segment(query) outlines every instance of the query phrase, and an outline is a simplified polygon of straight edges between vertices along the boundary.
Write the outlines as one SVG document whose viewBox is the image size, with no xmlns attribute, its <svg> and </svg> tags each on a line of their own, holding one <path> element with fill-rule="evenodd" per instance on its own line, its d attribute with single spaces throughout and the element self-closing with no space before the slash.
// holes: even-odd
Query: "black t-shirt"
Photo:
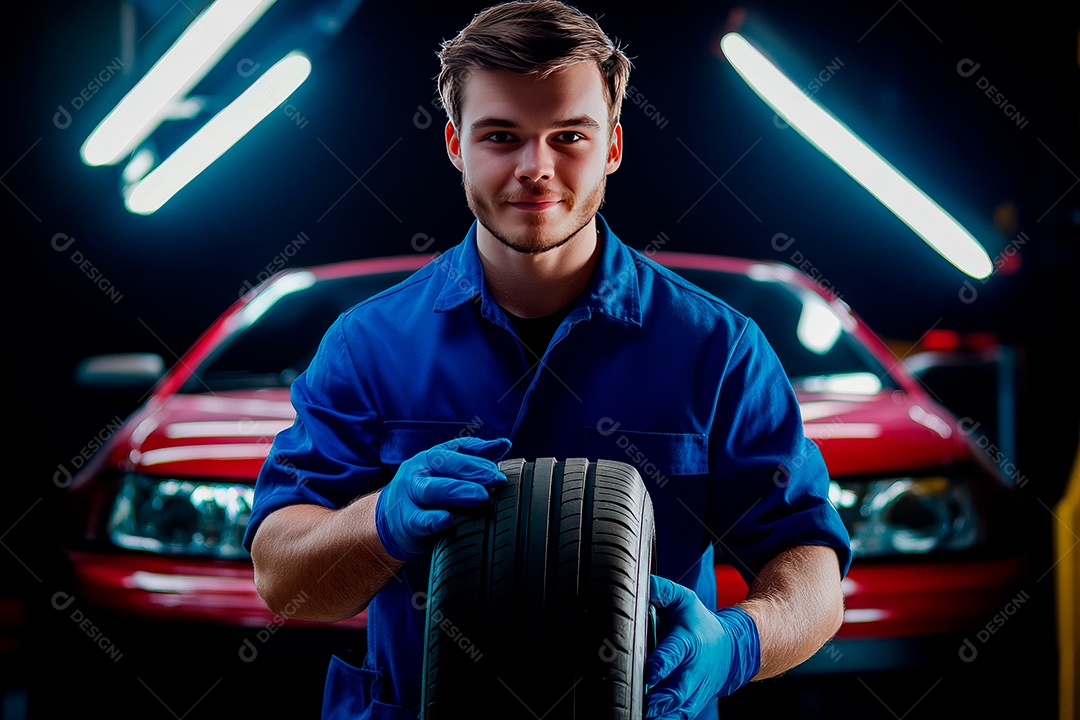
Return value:
<svg viewBox="0 0 1080 720">
<path fill-rule="evenodd" d="M 526 356 L 531 364 L 538 363 L 558 327 L 574 305 L 574 300 L 553 313 L 543 316 L 532 318 L 525 318 L 517 316 L 503 308 L 504 312 L 513 325 L 519 340 L 525 348 Z"/>
</svg>

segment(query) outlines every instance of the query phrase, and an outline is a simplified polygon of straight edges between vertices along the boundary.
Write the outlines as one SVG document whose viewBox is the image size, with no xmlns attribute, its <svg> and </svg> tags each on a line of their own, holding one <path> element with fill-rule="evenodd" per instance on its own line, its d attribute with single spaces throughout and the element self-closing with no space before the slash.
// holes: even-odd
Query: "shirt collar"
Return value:
<svg viewBox="0 0 1080 720">
<path fill-rule="evenodd" d="M 605 219 L 598 213 L 596 217 L 600 254 L 591 279 L 571 313 L 580 307 L 635 325 L 641 326 L 640 288 L 635 254 L 612 232 Z M 436 258 L 435 274 L 443 273 L 443 285 L 433 307 L 436 312 L 447 311 L 479 296 L 485 316 L 495 304 L 484 281 L 483 268 L 478 256 L 476 236 L 478 223 L 474 221 L 463 242 Z"/>
</svg>

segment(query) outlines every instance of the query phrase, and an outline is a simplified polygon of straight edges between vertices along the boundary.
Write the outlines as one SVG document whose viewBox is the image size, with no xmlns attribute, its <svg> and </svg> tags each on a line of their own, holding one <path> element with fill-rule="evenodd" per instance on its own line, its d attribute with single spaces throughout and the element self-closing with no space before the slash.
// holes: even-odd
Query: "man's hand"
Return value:
<svg viewBox="0 0 1080 720">
<path fill-rule="evenodd" d="M 653 686 L 647 696 L 646 718 L 694 718 L 714 697 L 729 695 L 756 675 L 760 665 L 760 641 L 755 623 L 747 613 L 736 607 L 722 609 L 715 613 L 706 608 L 691 590 L 653 574 L 650 578 L 651 602 L 659 608 L 659 626 L 664 635 L 645 663 L 645 684 Z"/>
<path fill-rule="evenodd" d="M 430 548 L 430 536 L 449 528 L 453 518 L 451 509 L 476 507 L 488 501 L 489 489 L 506 483 L 507 479 L 495 463 L 509 451 L 511 442 L 504 438 L 488 441 L 472 437 L 466 437 L 449 441 L 419 453 L 401 464 L 393 479 L 380 491 L 375 510 L 376 527 L 380 541 L 391 556 L 402 561 L 413 560 Z"/>
</svg>

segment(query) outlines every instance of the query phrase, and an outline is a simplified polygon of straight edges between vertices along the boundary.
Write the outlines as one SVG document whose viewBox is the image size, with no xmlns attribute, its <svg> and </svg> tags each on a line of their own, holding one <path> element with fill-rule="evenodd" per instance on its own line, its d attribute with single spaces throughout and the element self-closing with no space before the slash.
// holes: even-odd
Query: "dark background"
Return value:
<svg viewBox="0 0 1080 720">
<path fill-rule="evenodd" d="M 932 330 L 990 333 L 1016 353 L 1018 401 L 1016 465 L 1029 480 L 1024 494 L 1032 509 L 1035 572 L 1041 575 L 1058 560 L 1049 547 L 1053 507 L 1063 489 L 1078 439 L 1074 338 L 1080 325 L 1073 288 L 1080 257 L 1077 15 L 1066 4 L 1034 3 L 882 2 L 767 2 L 748 5 L 672 1 L 633 8 L 627 3 L 579 2 L 633 57 L 633 99 L 624 107 L 625 155 L 602 212 L 623 240 L 641 249 L 663 233 L 666 249 L 806 263 L 885 338 L 904 349 Z M 82 141 L 203 5 L 167 1 L 136 4 L 131 74 L 108 71 L 123 54 L 119 2 L 42 2 L 7 11 L 1 44 L 7 96 L 0 196 L 7 246 L 8 360 L 15 445 L 8 450 L 8 498 L 0 506 L 0 567 L 6 589 L 38 602 L 47 597 L 50 540 L 59 532 L 54 474 L 113 418 L 131 411 L 137 399 L 105 399 L 74 387 L 77 361 L 98 352 L 153 351 L 171 361 L 229 304 L 273 264 L 308 265 L 347 259 L 444 250 L 460 240 L 472 219 L 443 146 L 443 115 L 434 105 L 438 43 L 456 33 L 484 4 L 365 0 L 356 6 L 281 0 L 195 91 L 212 110 L 228 102 L 286 52 L 297 47 L 312 55 L 313 74 L 281 108 L 154 214 L 137 217 L 123 208 L 118 167 L 86 167 L 78 156 Z M 739 16 L 745 32 L 802 88 L 819 79 L 815 97 L 965 225 L 1003 265 L 988 281 L 969 281 L 794 131 L 783 128 L 716 50 L 718 37 Z M 163 125 L 154 138 L 163 157 L 203 121 Z M 308 30 L 319 12 L 339 18 L 340 31 L 331 35 Z M 1023 119 L 1011 118 L 978 85 L 994 84 Z M 1051 575 L 1040 583 L 1039 611 L 1053 617 Z M 111 297 L 74 261 L 76 252 L 114 289 Z M 1045 640 L 1045 656 L 1016 661 L 1044 663 L 1052 674 L 1052 640 Z M 109 76 L 84 103 L 72 102 L 98 78 Z M 796 240 L 781 252 L 772 239 L 780 232 Z M 979 64 L 969 77 L 957 70 L 965 59 Z M 61 251 L 59 233 L 76 240 Z M 49 643 L 28 630 L 28 643 Z M 261 68 L 248 78 L 237 69 Z"/>
</svg>

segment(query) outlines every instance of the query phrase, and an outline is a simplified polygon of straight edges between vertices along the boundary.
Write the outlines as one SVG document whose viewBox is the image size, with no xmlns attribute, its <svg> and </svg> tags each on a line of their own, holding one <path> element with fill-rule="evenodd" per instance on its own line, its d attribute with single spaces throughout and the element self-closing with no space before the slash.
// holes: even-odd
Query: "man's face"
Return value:
<svg viewBox="0 0 1080 720">
<path fill-rule="evenodd" d="M 501 242 L 522 253 L 537 253 L 561 246 L 591 222 L 603 201 L 606 178 L 621 162 L 621 127 L 608 131 L 608 110 L 599 69 L 594 63 L 580 63 L 543 78 L 498 70 L 476 69 L 469 72 L 463 87 L 460 129 L 448 122 L 446 130 L 447 151 L 453 163 L 462 173 L 468 204 L 482 226 Z"/>
</svg>

